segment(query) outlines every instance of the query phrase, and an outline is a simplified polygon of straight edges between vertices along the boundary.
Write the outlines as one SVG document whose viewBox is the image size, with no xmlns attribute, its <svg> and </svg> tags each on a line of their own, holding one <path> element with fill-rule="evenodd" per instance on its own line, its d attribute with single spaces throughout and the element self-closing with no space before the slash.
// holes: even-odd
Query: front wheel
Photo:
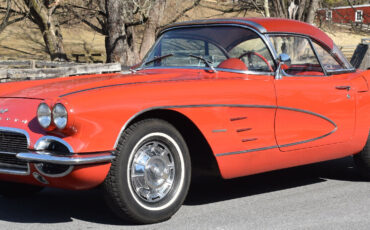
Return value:
<svg viewBox="0 0 370 230">
<path fill-rule="evenodd" d="M 164 120 L 156 119 L 147 119 L 131 125 L 123 134 L 117 147 L 117 157 L 112 163 L 110 171 L 104 183 L 105 197 L 108 204 L 117 215 L 121 218 L 136 223 L 145 224 L 159 222 L 170 218 L 181 206 L 187 194 L 190 182 L 191 174 L 191 167 L 188 149 L 184 140 L 180 133 L 170 124 Z"/>
</svg>

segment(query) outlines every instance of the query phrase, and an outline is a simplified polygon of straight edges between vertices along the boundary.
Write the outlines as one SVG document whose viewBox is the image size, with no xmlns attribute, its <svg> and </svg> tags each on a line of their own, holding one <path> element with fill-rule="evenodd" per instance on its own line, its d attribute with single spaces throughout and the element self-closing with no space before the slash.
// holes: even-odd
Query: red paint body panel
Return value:
<svg viewBox="0 0 370 230">
<path fill-rule="evenodd" d="M 253 18 L 249 20 L 255 22 L 262 26 L 266 29 L 268 33 L 288 33 L 303 34 L 309 36 L 318 41 L 322 44 L 332 49 L 334 44 L 331 38 L 324 33 L 319 29 L 307 23 L 297 21 L 293 20 L 277 18 Z"/>
<path fill-rule="evenodd" d="M 231 178 L 348 156 L 361 151 L 367 140 L 370 124 L 370 95 L 369 91 L 370 71 L 357 72 L 327 76 L 317 76 L 314 72 L 304 76 L 284 76 L 280 79 L 275 79 L 274 73 L 259 73 L 224 71 L 213 72 L 200 68 L 158 68 L 143 70 L 130 74 L 108 74 L 77 76 L 65 78 L 0 84 L 0 109 L 6 108 L 10 111 L 0 114 L 0 127 L 20 128 L 29 134 L 31 151 L 37 140 L 46 135 L 57 137 L 68 143 L 77 156 L 96 154 L 100 152 L 115 151 L 116 143 L 122 132 L 132 120 L 141 114 L 154 110 L 170 110 L 183 115 L 193 122 L 207 141 L 218 164 L 221 173 L 224 178 Z M 49 182 L 49 186 L 74 189 L 87 189 L 96 186 L 104 181 L 110 167 L 108 164 L 78 166 L 67 176 L 59 178 L 46 178 Z M 283 33 L 300 33 L 325 43 L 327 47 L 333 47 L 332 41 L 321 31 L 307 24 L 288 20 L 268 19 L 247 19 L 266 29 L 266 33 L 276 32 Z M 37 122 L 36 113 L 38 105 L 43 101 L 51 105 L 58 102 L 63 103 L 69 112 L 67 128 L 63 130 L 43 130 Z M 0 180 L 8 180 L 27 183 L 39 184 L 32 175 L 22 176 L 0 174 Z M 337 89 L 338 86 L 349 86 L 350 90 Z M 222 19 L 209 22 L 209 24 L 223 23 Z M 36 171 L 31 163 L 31 173 Z M 234 23 L 242 24 L 243 20 Z"/>
<path fill-rule="evenodd" d="M 48 182 L 47 186 L 51 187 L 75 190 L 81 190 L 90 189 L 95 187 L 99 185 L 103 182 L 109 171 L 110 167 L 110 163 L 108 164 L 95 165 L 87 166 L 79 166 L 75 167 L 73 171 L 68 175 L 64 177 L 58 178 L 49 177 L 45 176 L 44 177 Z M 0 180 L 17 182 L 18 183 L 24 183 L 41 186 L 45 186 L 45 184 L 38 181 L 31 175 L 22 176 L 3 174 L 0 173 Z M 30 171 L 38 172 L 32 163 L 30 167 Z"/>
<path fill-rule="evenodd" d="M 350 80 L 352 74 L 343 74 L 339 76 L 319 77 L 286 77 L 276 82 L 277 99 L 279 107 L 288 107 L 316 113 L 317 115 L 278 109 L 276 120 L 276 132 L 278 144 L 283 145 L 308 140 L 314 138 L 319 138 L 319 140 L 297 145 L 280 148 L 284 151 L 287 151 L 299 148 L 305 148 L 327 144 L 349 141 L 353 135 L 355 122 L 355 91 L 338 90 L 336 87 L 349 85 L 354 89 Z M 334 132 L 325 138 L 320 137 L 331 132 Z M 295 98 L 298 100 L 291 100 Z"/>
</svg>

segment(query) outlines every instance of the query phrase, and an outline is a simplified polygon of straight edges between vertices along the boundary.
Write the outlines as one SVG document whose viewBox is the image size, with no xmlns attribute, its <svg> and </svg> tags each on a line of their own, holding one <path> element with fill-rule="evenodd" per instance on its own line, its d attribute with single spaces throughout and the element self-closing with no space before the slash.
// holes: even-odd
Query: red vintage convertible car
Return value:
<svg viewBox="0 0 370 230">
<path fill-rule="evenodd" d="M 180 208 L 187 194 L 192 172 L 216 169 L 226 179 L 354 155 L 355 162 L 365 177 L 370 175 L 369 129 L 370 125 L 370 72 L 354 69 L 327 35 L 315 27 L 301 22 L 281 19 L 248 18 L 244 19 L 222 19 L 186 22 L 170 25 L 160 32 L 157 41 L 139 66 L 129 74 L 117 73 L 79 76 L 64 78 L 0 84 L 0 194 L 7 195 L 31 194 L 46 186 L 70 189 L 88 189 L 101 185 L 108 204 L 119 217 L 138 223 L 152 223 L 168 219 Z"/>
</svg>

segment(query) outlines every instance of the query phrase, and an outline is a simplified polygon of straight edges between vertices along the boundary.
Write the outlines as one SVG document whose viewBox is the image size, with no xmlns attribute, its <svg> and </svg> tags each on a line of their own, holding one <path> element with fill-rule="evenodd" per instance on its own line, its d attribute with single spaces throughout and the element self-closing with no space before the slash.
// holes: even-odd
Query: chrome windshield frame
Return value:
<svg viewBox="0 0 370 230">
<path fill-rule="evenodd" d="M 263 72 L 248 70 L 249 71 L 229 69 L 225 69 L 214 67 L 217 71 L 239 73 L 259 75 L 274 75 L 277 68 L 277 57 L 275 52 L 265 35 L 261 33 L 256 29 L 249 26 L 240 24 L 224 23 L 220 23 L 218 24 L 203 24 L 185 25 L 181 25 L 175 26 L 162 30 L 159 35 L 155 43 L 148 52 L 143 59 L 139 67 L 136 69 L 137 71 L 149 69 L 195 69 L 206 70 L 211 68 L 207 68 L 199 66 L 174 66 L 152 67 L 145 67 L 143 66 L 146 60 L 149 55 L 158 45 L 163 36 L 166 32 L 178 29 L 191 28 L 214 27 L 222 27 L 229 26 L 242 28 L 250 30 L 258 35 L 258 37 L 262 40 L 269 52 L 273 60 L 274 64 L 274 72 Z"/>
</svg>

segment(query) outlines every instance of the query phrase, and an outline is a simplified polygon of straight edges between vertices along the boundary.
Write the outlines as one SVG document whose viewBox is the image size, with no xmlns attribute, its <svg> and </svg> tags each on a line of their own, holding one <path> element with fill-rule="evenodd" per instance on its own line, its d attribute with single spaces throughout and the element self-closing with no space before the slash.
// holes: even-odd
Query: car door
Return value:
<svg viewBox="0 0 370 230">
<path fill-rule="evenodd" d="M 286 74 L 280 79 L 275 79 L 275 85 L 277 100 L 277 108 L 275 124 L 275 132 L 277 143 L 281 151 L 288 151 L 332 144 L 350 141 L 354 131 L 355 119 L 355 97 L 351 82 L 347 74 L 339 74 L 327 75 L 328 69 L 341 66 L 330 54 L 326 55 L 327 60 L 323 60 L 327 64 L 321 64 L 318 58 L 323 59 L 326 51 L 320 46 L 311 42 L 308 38 L 290 35 L 270 36 L 277 53 L 287 53 L 291 58 L 291 63 L 285 71 Z M 321 55 L 316 54 L 318 49 L 325 51 Z"/>
</svg>

